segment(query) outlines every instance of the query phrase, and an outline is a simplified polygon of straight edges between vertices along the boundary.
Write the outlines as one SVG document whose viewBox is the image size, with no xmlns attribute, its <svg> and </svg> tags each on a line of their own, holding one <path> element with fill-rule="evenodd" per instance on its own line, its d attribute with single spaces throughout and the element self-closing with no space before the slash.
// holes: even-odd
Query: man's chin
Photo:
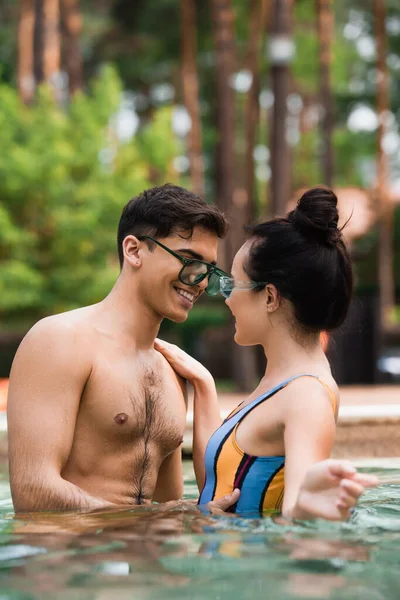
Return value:
<svg viewBox="0 0 400 600">
<path fill-rule="evenodd" d="M 186 321 L 188 317 L 189 313 L 189 310 L 185 313 L 183 312 L 179 314 L 175 313 L 175 314 L 166 315 L 163 317 L 175 323 L 182 323 Z"/>
</svg>

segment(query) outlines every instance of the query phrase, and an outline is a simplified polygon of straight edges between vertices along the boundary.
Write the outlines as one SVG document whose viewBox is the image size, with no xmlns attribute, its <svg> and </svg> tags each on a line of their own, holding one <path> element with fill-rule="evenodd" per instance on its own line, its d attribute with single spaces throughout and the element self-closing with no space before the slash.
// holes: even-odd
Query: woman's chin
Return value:
<svg viewBox="0 0 400 600">
<path fill-rule="evenodd" d="M 234 340 L 236 344 L 243 346 L 247 346 L 248 344 L 244 338 L 243 340 L 243 336 L 242 336 L 236 331 L 234 336 Z"/>
<path fill-rule="evenodd" d="M 246 337 L 242 335 L 236 329 L 235 333 L 234 338 L 235 343 L 242 346 L 253 346 L 259 344 L 259 342 L 256 342 L 247 337 L 246 339 Z"/>
</svg>

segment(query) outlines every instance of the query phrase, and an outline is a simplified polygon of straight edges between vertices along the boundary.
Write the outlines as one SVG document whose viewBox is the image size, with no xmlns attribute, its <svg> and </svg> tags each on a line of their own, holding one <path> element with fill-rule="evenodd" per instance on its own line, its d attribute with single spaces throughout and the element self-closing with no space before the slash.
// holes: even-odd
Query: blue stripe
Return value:
<svg viewBox="0 0 400 600">
<path fill-rule="evenodd" d="M 260 514 L 259 506 L 261 497 L 269 480 L 276 470 L 280 468 L 284 463 L 285 457 L 281 456 L 275 457 L 264 457 L 255 461 L 249 470 L 245 480 L 242 486 L 240 498 L 237 504 L 236 513 L 243 513 L 250 512 Z"/>
<path fill-rule="evenodd" d="M 205 464 L 206 480 L 205 485 L 199 499 L 199 504 L 204 504 L 212 500 L 216 486 L 216 459 L 223 441 L 228 437 L 233 429 L 230 422 L 224 422 L 211 437 L 207 445 L 205 456 Z"/>
</svg>

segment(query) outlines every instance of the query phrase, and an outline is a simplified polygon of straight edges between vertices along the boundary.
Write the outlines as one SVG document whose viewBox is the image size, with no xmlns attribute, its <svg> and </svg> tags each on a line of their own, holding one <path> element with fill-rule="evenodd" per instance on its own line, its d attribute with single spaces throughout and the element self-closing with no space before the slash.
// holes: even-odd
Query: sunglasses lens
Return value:
<svg viewBox="0 0 400 600">
<path fill-rule="evenodd" d="M 185 284 L 191 286 L 195 285 L 201 282 L 207 275 L 208 270 L 207 265 L 198 261 L 192 261 L 184 267 L 180 273 L 180 280 Z"/>
<path fill-rule="evenodd" d="M 216 296 L 220 291 L 220 276 L 217 272 L 213 272 L 209 277 L 208 281 L 208 285 L 206 289 L 206 293 L 211 296 Z"/>
<path fill-rule="evenodd" d="M 219 290 L 221 294 L 225 299 L 229 298 L 233 289 L 233 280 L 227 277 L 221 277 L 219 282 L 220 288 Z"/>
</svg>

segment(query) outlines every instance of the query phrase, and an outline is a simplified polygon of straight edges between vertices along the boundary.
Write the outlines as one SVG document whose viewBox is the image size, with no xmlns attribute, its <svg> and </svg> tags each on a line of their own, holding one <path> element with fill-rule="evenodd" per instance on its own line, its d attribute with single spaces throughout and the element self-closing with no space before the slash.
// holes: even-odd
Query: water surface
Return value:
<svg viewBox="0 0 400 600">
<path fill-rule="evenodd" d="M 158 507 L 90 513 L 67 513 L 29 514 L 17 519 L 13 515 L 7 476 L 6 461 L 0 461 L 0 600 L 69 599 L 89 600 L 140 599 L 209 600 L 236 599 L 320 599 L 375 600 L 400 599 L 400 465 L 399 461 L 379 462 L 365 471 L 379 473 L 385 483 L 379 489 L 368 491 L 350 522 L 341 524 L 319 522 L 284 526 L 274 518 L 250 519 L 201 515 L 191 506 L 187 510 L 163 509 Z M 185 489 L 187 498 L 196 498 L 197 492 L 190 463 L 185 464 Z"/>
</svg>

